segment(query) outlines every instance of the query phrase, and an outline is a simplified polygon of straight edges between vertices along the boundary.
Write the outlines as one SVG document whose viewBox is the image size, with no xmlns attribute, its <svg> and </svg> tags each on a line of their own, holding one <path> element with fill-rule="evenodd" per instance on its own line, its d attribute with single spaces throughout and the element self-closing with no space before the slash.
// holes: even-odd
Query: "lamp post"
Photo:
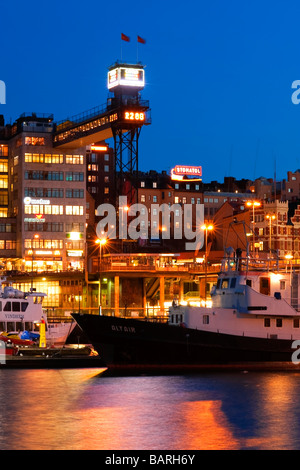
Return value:
<svg viewBox="0 0 300 470">
<path fill-rule="evenodd" d="M 245 204 L 249 207 L 252 207 L 253 211 L 253 219 L 252 223 L 253 223 L 252 229 L 253 237 L 252 244 L 253 242 L 253 255 L 255 252 L 255 207 L 260 207 L 261 205 L 262 204 L 258 201 L 249 201 Z"/>
<path fill-rule="evenodd" d="M 31 242 L 32 245 L 31 250 L 32 259 L 31 260 L 31 292 L 33 292 L 33 281 L 34 263 L 34 240 L 40 239 L 39 238 L 39 234 L 34 234 L 33 238 Z"/>
<path fill-rule="evenodd" d="M 272 220 L 275 220 L 276 218 L 276 217 L 273 213 L 272 215 L 268 214 L 267 216 L 266 214 L 266 219 L 270 220 L 269 221 L 269 250 L 271 256 L 271 246 L 272 230 Z"/>
<path fill-rule="evenodd" d="M 292 263 L 293 255 L 291 254 L 287 254 L 285 255 L 286 263 L 286 274 L 287 272 L 288 261 L 289 261 L 290 267 L 290 277 L 289 275 L 290 283 L 290 288 L 292 285 Z M 291 293 L 291 301 L 292 299 L 292 291 Z"/>
<path fill-rule="evenodd" d="M 207 277 L 207 257 L 208 259 L 207 247 L 208 231 L 212 231 L 214 227 L 213 226 L 212 224 L 203 224 L 201 227 L 201 229 L 205 231 L 205 307 L 206 305 L 206 299 L 207 295 L 206 295 Z"/>
<path fill-rule="evenodd" d="M 100 316 L 102 314 L 102 310 L 101 287 L 101 278 L 102 256 L 102 246 L 106 244 L 107 240 L 106 238 L 101 238 L 103 239 L 98 239 L 97 238 L 96 243 L 99 244 L 99 281 L 98 298 L 99 308 L 99 312 Z"/>
</svg>

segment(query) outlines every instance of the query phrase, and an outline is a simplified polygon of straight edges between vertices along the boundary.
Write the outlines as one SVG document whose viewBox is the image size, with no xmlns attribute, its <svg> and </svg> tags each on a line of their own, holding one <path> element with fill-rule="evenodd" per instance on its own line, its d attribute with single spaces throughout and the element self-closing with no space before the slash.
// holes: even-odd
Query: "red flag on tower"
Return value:
<svg viewBox="0 0 300 470">
<path fill-rule="evenodd" d="M 130 42 L 130 38 L 129 37 L 122 33 L 121 34 L 121 39 L 125 41 Z"/>
<path fill-rule="evenodd" d="M 142 38 L 139 36 L 137 36 L 137 40 L 139 43 L 146 44 L 146 40 Z"/>
</svg>

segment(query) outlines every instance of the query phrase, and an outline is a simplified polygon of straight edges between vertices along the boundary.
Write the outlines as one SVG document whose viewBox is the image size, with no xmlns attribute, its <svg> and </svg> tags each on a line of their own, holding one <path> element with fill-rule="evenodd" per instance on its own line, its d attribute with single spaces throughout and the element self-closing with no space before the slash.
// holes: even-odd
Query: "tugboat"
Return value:
<svg viewBox="0 0 300 470">
<path fill-rule="evenodd" d="M 300 313 L 298 309 L 300 288 L 300 273 L 286 267 L 279 269 L 279 261 L 271 259 L 264 261 L 252 259 L 247 255 L 243 258 L 240 250 L 235 251 L 229 248 L 225 252 L 217 282 L 211 292 L 211 307 L 201 307 L 174 305 L 169 310 L 168 322 L 164 323 L 153 322 L 148 319 L 138 319 L 109 316 L 84 315 L 76 314 L 73 317 L 85 333 L 107 366 L 119 364 L 135 365 L 140 364 L 166 365 L 171 364 L 221 364 L 253 362 L 291 362 L 295 347 L 300 346 Z"/>
</svg>

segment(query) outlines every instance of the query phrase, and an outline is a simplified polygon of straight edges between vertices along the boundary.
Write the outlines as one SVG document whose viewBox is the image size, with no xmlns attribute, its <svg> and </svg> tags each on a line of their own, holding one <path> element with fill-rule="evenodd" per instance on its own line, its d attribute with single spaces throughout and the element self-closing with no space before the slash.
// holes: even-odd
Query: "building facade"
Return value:
<svg viewBox="0 0 300 470">
<path fill-rule="evenodd" d="M 44 115 L 28 114 L 20 117 L 8 131 L 7 142 L 2 148 L 7 148 L 7 165 L 2 165 L 7 172 L 0 175 L 3 186 L 7 186 L 8 203 L 7 210 L 3 204 L 2 216 L 10 217 L 14 222 L 15 231 L 11 241 L 14 248 L 15 262 L 11 268 L 20 271 L 39 272 L 76 270 L 84 268 L 84 247 L 86 220 L 86 173 L 85 148 L 74 151 L 56 149 L 53 145 L 53 115 Z M 3 202 L 5 202 L 5 192 L 3 191 Z M 10 229 L 6 225 L 6 231 Z"/>
</svg>

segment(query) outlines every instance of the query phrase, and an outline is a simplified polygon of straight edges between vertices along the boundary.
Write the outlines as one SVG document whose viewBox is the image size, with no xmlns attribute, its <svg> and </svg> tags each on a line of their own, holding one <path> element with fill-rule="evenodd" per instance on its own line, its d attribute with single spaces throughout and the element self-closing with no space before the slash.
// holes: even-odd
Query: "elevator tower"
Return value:
<svg viewBox="0 0 300 470">
<path fill-rule="evenodd" d="M 141 93 L 145 85 L 145 73 L 144 66 L 140 64 L 134 64 L 116 63 L 108 69 L 107 83 L 108 89 L 114 95 L 108 99 L 108 109 L 118 109 L 118 119 L 112 122 L 111 126 L 114 142 L 115 163 L 116 203 L 119 195 L 127 196 L 127 200 L 129 205 L 138 201 L 138 143 L 142 127 L 151 123 L 150 109 L 148 100 L 142 100 Z"/>
</svg>

